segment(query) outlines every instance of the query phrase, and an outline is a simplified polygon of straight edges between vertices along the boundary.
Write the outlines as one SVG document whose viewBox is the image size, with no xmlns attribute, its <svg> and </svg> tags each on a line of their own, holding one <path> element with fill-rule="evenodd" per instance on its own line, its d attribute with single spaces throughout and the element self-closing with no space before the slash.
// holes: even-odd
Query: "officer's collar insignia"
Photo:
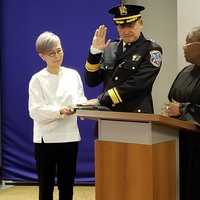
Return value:
<svg viewBox="0 0 200 200">
<path fill-rule="evenodd" d="M 124 16 L 122 15 L 127 15 L 128 11 L 127 13 L 127 8 L 122 4 L 119 8 L 120 15 L 121 15 Z"/>
<path fill-rule="evenodd" d="M 134 54 L 132 57 L 132 61 L 135 61 L 136 62 L 140 60 L 141 56 L 137 54 Z"/>
<path fill-rule="evenodd" d="M 156 67 L 160 67 L 162 62 L 162 59 L 161 52 L 157 50 L 154 50 L 150 51 L 150 61 L 152 65 Z"/>
</svg>

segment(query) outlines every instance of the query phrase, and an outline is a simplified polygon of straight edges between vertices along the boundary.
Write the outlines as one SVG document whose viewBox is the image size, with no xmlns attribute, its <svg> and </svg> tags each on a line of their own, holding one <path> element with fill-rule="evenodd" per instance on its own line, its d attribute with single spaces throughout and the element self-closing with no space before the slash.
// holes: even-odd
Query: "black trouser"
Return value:
<svg viewBox="0 0 200 200">
<path fill-rule="evenodd" d="M 78 142 L 70 142 L 68 143 L 35 143 L 35 156 L 39 182 L 39 200 L 53 200 L 53 191 L 55 183 L 55 177 L 57 177 L 57 182 L 59 193 L 59 200 L 73 200 L 73 187 L 76 170 L 76 164 L 78 148 Z"/>
</svg>

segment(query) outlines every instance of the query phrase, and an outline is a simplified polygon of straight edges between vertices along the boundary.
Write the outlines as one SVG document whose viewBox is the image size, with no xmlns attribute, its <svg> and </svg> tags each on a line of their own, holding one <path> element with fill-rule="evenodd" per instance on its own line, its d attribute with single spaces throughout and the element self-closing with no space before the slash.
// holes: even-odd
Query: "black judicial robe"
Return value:
<svg viewBox="0 0 200 200">
<path fill-rule="evenodd" d="M 180 131 L 179 143 L 180 153 L 180 200 L 195 200 L 200 199 L 199 187 L 200 175 L 200 133 L 191 133 L 187 131 Z M 200 122 L 200 66 L 193 65 L 189 65 L 182 70 L 178 75 L 174 81 L 170 90 L 168 97 L 170 101 L 174 100 L 181 103 L 180 109 L 182 114 L 179 117 L 179 119 L 184 120 L 190 120 Z"/>
</svg>

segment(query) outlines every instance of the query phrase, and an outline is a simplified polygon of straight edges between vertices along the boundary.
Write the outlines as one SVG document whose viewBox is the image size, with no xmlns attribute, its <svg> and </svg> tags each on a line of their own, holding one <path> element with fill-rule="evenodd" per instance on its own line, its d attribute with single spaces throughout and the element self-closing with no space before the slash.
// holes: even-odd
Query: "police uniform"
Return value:
<svg viewBox="0 0 200 200">
<path fill-rule="evenodd" d="M 90 52 L 87 59 L 85 67 L 85 79 L 88 86 L 95 86 L 103 82 L 104 90 L 98 97 L 99 102 L 101 105 L 109 107 L 112 111 L 132 112 L 153 113 L 153 106 L 151 93 L 153 84 L 159 72 L 161 64 L 161 57 L 162 51 L 161 47 L 154 42 L 146 39 L 141 32 L 140 37 L 132 43 L 124 46 L 124 42 L 122 40 L 111 42 L 106 48 L 103 53 L 93 54 Z M 118 25 L 135 22 L 134 21 L 141 17 L 140 12 L 145 7 L 133 5 L 121 5 L 111 9 L 109 13 L 114 15 L 113 21 Z"/>
</svg>

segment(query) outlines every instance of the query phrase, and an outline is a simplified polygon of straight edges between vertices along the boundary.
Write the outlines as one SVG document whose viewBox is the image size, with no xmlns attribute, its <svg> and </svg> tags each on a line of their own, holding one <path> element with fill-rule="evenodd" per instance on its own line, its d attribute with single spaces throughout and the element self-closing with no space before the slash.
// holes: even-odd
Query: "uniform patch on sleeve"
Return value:
<svg viewBox="0 0 200 200">
<path fill-rule="evenodd" d="M 162 59 L 161 52 L 157 50 L 154 50 L 150 51 L 150 61 L 152 65 L 156 67 L 160 67 L 162 62 Z"/>
</svg>

